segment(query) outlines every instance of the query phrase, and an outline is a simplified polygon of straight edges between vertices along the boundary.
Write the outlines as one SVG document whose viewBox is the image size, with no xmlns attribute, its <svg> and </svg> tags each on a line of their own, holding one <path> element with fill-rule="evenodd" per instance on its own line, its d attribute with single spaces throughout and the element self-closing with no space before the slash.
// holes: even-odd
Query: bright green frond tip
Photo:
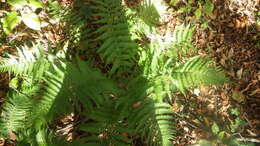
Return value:
<svg viewBox="0 0 260 146">
<path fill-rule="evenodd" d="M 226 78 L 224 74 L 220 69 L 219 67 L 214 66 L 210 60 L 204 57 L 197 57 L 199 56 L 189 59 L 188 61 L 174 69 L 172 75 L 174 80 L 173 83 L 179 90 L 183 92 L 186 88 L 193 86 L 208 85 L 215 85 L 227 83 L 231 82 Z"/>
<path fill-rule="evenodd" d="M 33 47 L 24 46 L 22 49 L 18 49 L 18 54 L 17 56 L 9 55 L 9 58 L 0 61 L 0 72 L 7 72 L 12 73 L 19 76 L 23 76 L 25 75 L 33 77 L 37 79 L 42 77 L 45 70 L 49 67 L 49 63 L 48 62 L 45 58 L 42 51 L 42 46 L 38 45 L 33 45 Z"/>
</svg>

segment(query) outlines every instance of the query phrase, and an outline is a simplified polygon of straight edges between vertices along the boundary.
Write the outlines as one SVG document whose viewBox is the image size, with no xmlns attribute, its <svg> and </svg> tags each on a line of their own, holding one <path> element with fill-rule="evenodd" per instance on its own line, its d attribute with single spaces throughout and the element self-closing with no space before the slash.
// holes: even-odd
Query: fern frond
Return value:
<svg viewBox="0 0 260 146">
<path fill-rule="evenodd" d="M 51 16 L 50 23 L 54 24 L 58 23 L 64 19 L 64 15 L 65 17 L 68 10 L 68 8 L 61 6 L 58 2 L 53 0 L 49 0 L 47 4 L 48 15 L 49 14 Z"/>
<path fill-rule="evenodd" d="M 86 62 L 78 60 L 75 64 L 72 63 L 68 69 L 68 73 L 69 73 L 68 77 L 68 81 L 73 88 L 73 90 L 80 101 L 85 104 L 89 99 L 89 104 L 92 106 L 85 106 L 85 108 L 90 110 L 91 112 L 90 108 L 94 105 L 98 107 L 100 107 L 102 103 L 113 96 L 119 92 L 116 86 L 113 82 L 114 81 L 110 80 L 103 75 L 102 75 L 100 71 L 91 67 L 89 62 Z M 84 79 L 81 78 L 84 77 Z M 88 100 L 85 99 L 88 98 Z"/>
<path fill-rule="evenodd" d="M 106 64 L 113 64 L 110 74 L 114 73 L 120 69 L 119 73 L 120 72 L 125 72 L 130 71 L 129 69 L 133 66 L 135 61 L 135 57 L 138 46 L 135 42 L 131 40 L 131 36 L 129 30 L 129 24 L 127 23 L 127 19 L 125 15 L 125 11 L 121 5 L 121 0 L 104 0 L 106 1 L 100 0 L 93 0 L 94 3 L 96 3 L 96 6 L 93 5 L 92 8 L 96 10 L 96 12 L 93 16 L 101 18 L 94 23 L 102 25 L 99 29 L 93 33 L 99 36 L 94 40 L 103 42 L 97 51 L 105 61 Z"/>
<path fill-rule="evenodd" d="M 88 4 L 83 3 L 85 2 L 80 1 L 76 1 L 74 5 L 75 8 L 73 8 L 65 13 L 63 21 L 66 22 L 66 28 L 65 26 L 66 32 L 67 32 L 69 37 L 68 39 L 75 45 L 81 47 L 80 44 L 81 43 L 85 43 L 85 44 L 89 42 L 87 38 L 89 38 L 90 34 L 90 30 L 88 26 L 91 10 Z"/>
<path fill-rule="evenodd" d="M 22 49 L 18 49 L 18 56 L 14 56 L 10 55 L 8 59 L 5 59 L 0 62 L 0 72 L 6 72 L 13 73 L 18 76 L 30 76 L 35 78 L 38 79 L 42 77 L 47 67 L 48 69 L 49 64 L 46 60 L 45 56 L 43 54 L 43 48 L 39 44 L 37 45 L 34 44 L 32 48 L 31 49 L 27 46 L 22 47 Z"/>
<path fill-rule="evenodd" d="M 14 91 L 8 93 L 8 100 L 5 104 L 1 113 L 0 128 L 1 126 L 0 133 L 0 134 L 7 135 L 8 135 L 13 132 L 17 132 L 23 129 L 30 127 L 30 126 L 32 123 L 33 122 L 29 120 L 32 118 L 30 118 L 32 110 L 33 104 L 33 100 L 29 97 L 36 91 L 32 90 L 30 91 L 25 92 L 27 93 L 21 93 Z"/>
<path fill-rule="evenodd" d="M 176 26 L 176 27 L 173 33 L 173 39 L 172 43 L 175 44 L 180 44 L 191 43 L 193 35 L 193 34 L 195 27 L 191 27 L 190 25 L 185 26 L 184 24 L 182 25 Z"/>
<path fill-rule="evenodd" d="M 57 137 L 55 134 L 54 130 L 52 130 L 46 127 L 42 127 L 42 128 L 36 131 L 35 129 L 29 128 L 19 132 L 17 136 L 17 141 L 16 145 L 19 146 L 32 145 L 43 146 L 47 146 L 49 145 L 54 146 L 69 145 L 69 143 L 64 140 L 66 139 L 60 139 L 64 137 Z"/>
<path fill-rule="evenodd" d="M 37 104 L 34 108 L 34 120 L 37 122 L 34 124 L 37 124 L 36 127 L 39 128 L 44 124 L 49 121 L 53 118 L 53 114 L 56 113 L 59 108 L 55 109 L 56 105 L 55 106 L 55 101 L 62 92 L 60 91 L 65 88 L 63 88 L 66 75 L 66 67 L 67 67 L 65 63 L 61 61 L 57 62 L 59 63 L 53 64 L 52 65 L 50 69 L 46 71 L 46 75 L 44 77 L 45 85 L 43 89 L 39 95 L 40 99 Z M 65 104 L 62 106 L 66 106 L 66 101 L 68 101 L 68 97 L 67 99 L 65 95 L 63 101 L 62 99 L 60 104 Z M 61 110 L 65 112 L 68 108 L 62 107 L 66 109 Z"/>
<path fill-rule="evenodd" d="M 137 9 L 138 13 L 137 13 L 142 20 L 148 25 L 151 26 L 155 26 L 159 24 L 160 15 L 154 4 L 151 0 L 145 0 L 139 5 L 138 5 Z"/>
<path fill-rule="evenodd" d="M 188 53 L 192 53 L 192 52 L 196 51 L 195 48 L 192 43 L 193 31 L 194 33 L 195 27 L 190 25 L 185 26 L 184 24 L 182 25 L 176 26 L 175 30 L 174 30 L 171 42 L 169 47 L 170 49 L 171 54 L 173 57 L 177 57 L 177 58 L 184 55 Z"/>
<path fill-rule="evenodd" d="M 109 100 L 105 102 L 104 102 L 102 106 L 103 107 L 97 108 L 87 115 L 90 119 L 96 121 L 89 123 L 85 123 L 81 125 L 80 130 L 94 134 L 96 136 L 92 136 L 84 138 L 85 139 L 87 143 L 94 142 L 101 145 L 128 145 L 132 143 L 132 141 L 127 137 L 122 134 L 124 133 L 128 133 L 129 135 L 133 135 L 133 130 L 128 128 L 124 122 L 124 117 L 126 116 L 119 113 L 122 112 L 115 108 L 114 103 L 114 101 Z"/>
<path fill-rule="evenodd" d="M 170 108 L 170 105 L 163 103 L 159 103 L 161 102 L 152 96 L 157 96 L 153 89 L 154 84 L 143 77 L 140 76 L 131 81 L 128 86 L 129 90 L 126 91 L 127 95 L 118 99 L 116 106 L 117 111 L 121 111 L 116 115 L 124 115 L 126 120 L 127 126 L 130 129 L 134 129 L 133 135 L 141 134 L 143 140 L 147 142 L 151 146 L 155 145 L 158 146 L 165 145 L 170 145 L 171 141 L 174 137 L 173 136 L 175 132 L 173 122 L 173 112 Z"/>
<path fill-rule="evenodd" d="M 171 141 L 174 137 L 173 136 L 175 132 L 174 133 L 173 116 L 173 112 L 170 108 L 170 105 L 168 105 L 164 103 L 156 103 L 152 100 L 150 99 L 146 99 L 148 100 L 143 101 L 139 107 L 135 108 L 133 108 L 131 113 L 128 118 L 129 124 L 130 127 L 135 129 L 136 133 L 140 133 L 142 135 L 142 139 L 146 141 L 150 145 L 161 146 L 161 145 L 165 146 L 169 146 L 171 145 Z"/>
<path fill-rule="evenodd" d="M 222 73 L 218 67 L 213 66 L 209 59 L 202 57 L 197 56 L 190 59 L 188 61 L 181 65 L 173 69 L 172 77 L 173 79 L 173 83 L 179 90 L 183 92 L 186 88 L 193 86 L 206 85 L 211 85 L 216 84 L 214 85 L 227 83 L 229 82 L 227 78 L 225 77 L 224 73 Z"/>
<path fill-rule="evenodd" d="M 59 115 L 64 114 L 69 112 L 71 108 L 70 99 L 80 101 L 87 111 L 92 112 L 94 107 L 100 107 L 102 103 L 110 98 L 114 94 L 117 92 L 116 88 L 112 81 L 109 80 L 105 77 L 98 71 L 90 67 L 89 63 L 82 61 L 78 60 L 77 62 L 69 62 L 60 60 L 53 64 L 51 68 L 46 74 L 44 78 L 45 84 L 43 94 L 35 110 L 38 113 L 35 113 L 37 119 L 42 120 L 40 114 L 48 121 L 50 121 L 54 115 Z"/>
</svg>

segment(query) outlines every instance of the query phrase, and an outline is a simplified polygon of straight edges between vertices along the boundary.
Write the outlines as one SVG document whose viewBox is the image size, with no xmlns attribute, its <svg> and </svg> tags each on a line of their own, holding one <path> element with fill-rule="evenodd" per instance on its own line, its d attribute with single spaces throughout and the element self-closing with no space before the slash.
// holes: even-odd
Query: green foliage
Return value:
<svg viewBox="0 0 260 146">
<path fill-rule="evenodd" d="M 39 17 L 34 11 L 39 8 L 44 8 L 44 6 L 40 1 L 36 0 L 8 0 L 7 3 L 15 8 L 16 9 L 8 13 L 5 17 L 6 18 L 1 19 L 1 21 L 3 24 L 3 29 L 6 34 L 9 35 L 15 27 L 16 26 L 22 21 L 23 21 L 25 25 L 32 29 L 36 30 L 40 30 L 42 26 L 41 25 L 41 21 Z M 25 11 L 24 8 L 27 8 Z M 19 13 L 16 12 L 18 11 Z"/>
<path fill-rule="evenodd" d="M 241 142 L 237 140 L 236 139 L 234 136 L 228 136 L 226 135 L 226 131 L 221 131 L 220 127 L 214 122 L 212 126 L 211 127 L 211 131 L 213 134 L 213 136 L 211 140 L 201 140 L 199 141 L 199 145 L 203 146 L 216 145 L 224 145 L 222 144 L 226 145 L 239 146 L 254 146 L 254 144 L 253 143 L 245 142 Z"/>
<path fill-rule="evenodd" d="M 7 3 L 16 8 L 20 8 L 24 7 L 27 3 L 27 0 L 8 0 Z"/>
<path fill-rule="evenodd" d="M 191 86 L 202 85 L 220 84 L 224 84 L 227 81 L 223 73 L 220 72 L 219 68 L 214 67 L 210 61 L 206 58 L 199 57 L 195 57 L 190 59 L 186 62 L 185 63 L 180 65 L 173 70 L 173 75 L 172 75 L 175 80 L 174 81 L 174 85 L 181 91 Z"/>
<path fill-rule="evenodd" d="M 192 35 L 195 27 L 182 25 L 177 27 L 173 34 L 173 39 L 166 43 L 156 34 L 154 24 L 157 17 L 147 17 L 151 11 L 156 12 L 153 6 L 144 2 L 137 13 L 128 11 L 122 4 L 122 0 L 91 0 L 86 4 L 81 1 L 77 1 L 74 6 L 79 9 L 76 13 L 71 7 L 59 12 L 62 8 L 56 2 L 49 2 L 49 11 L 55 20 L 66 22 L 65 32 L 72 38 L 66 38 L 68 42 L 63 48 L 74 47 L 89 52 L 84 55 L 90 56 L 84 61 L 64 50 L 53 54 L 46 51 L 50 48 L 43 47 L 40 43 L 22 47 L 18 51 L 17 56 L 9 56 L 0 62 L 0 72 L 10 72 L 15 77 L 10 84 L 12 89 L 2 111 L 1 126 L 0 133 L 5 136 L 13 132 L 18 133 L 18 144 L 23 145 L 29 144 L 36 145 L 58 145 L 50 125 L 56 120 L 69 113 L 78 113 L 83 120 L 75 129 L 81 132 L 89 133 L 88 136 L 75 140 L 70 144 L 98 145 L 133 145 L 133 137 L 139 136 L 147 145 L 156 146 L 168 146 L 172 145 L 171 141 L 174 137 L 174 112 L 169 104 L 163 101 L 167 98 L 171 98 L 175 91 L 185 92 L 188 88 L 202 85 L 221 84 L 228 82 L 223 73 L 208 58 L 200 56 L 189 58 L 196 49 L 192 44 Z M 109 66 L 107 70 L 96 68 L 96 62 L 93 62 L 93 52 L 98 55 L 105 67 Z M 149 40 L 138 45 L 135 41 L 142 41 L 144 36 Z M 134 21 L 141 25 L 137 30 Z M 60 141 L 61 145 L 69 145 L 68 143 Z M 34 7 L 41 7 L 38 3 L 34 3 Z M 88 28 L 88 26 L 95 26 L 95 28 Z M 92 52 L 86 49 L 95 50 Z"/>
<path fill-rule="evenodd" d="M 240 115 L 240 112 L 238 108 L 232 108 L 230 112 L 231 112 L 231 114 L 236 116 Z"/>
<path fill-rule="evenodd" d="M 20 23 L 21 19 L 18 15 L 16 11 L 12 11 L 10 12 L 9 12 L 5 18 L 1 19 L 1 21 L 3 25 L 3 29 L 6 34 L 10 34 L 15 27 L 16 25 Z"/>
<path fill-rule="evenodd" d="M 231 132 L 233 132 L 233 133 L 239 130 L 237 129 L 245 126 L 244 125 L 247 123 L 245 121 L 240 118 L 236 118 L 234 123 L 233 121 L 230 126 Z"/>
<path fill-rule="evenodd" d="M 194 33 L 195 27 L 191 27 L 190 25 L 184 26 L 186 25 L 181 25 L 176 27 L 173 33 L 173 39 L 169 47 L 170 49 L 169 51 L 171 56 L 175 58 L 183 57 L 184 56 L 188 54 L 192 54 L 192 52 L 196 52 L 196 50 L 192 43 L 193 31 Z"/>
<path fill-rule="evenodd" d="M 196 1 L 192 0 L 188 0 L 184 3 L 180 3 L 182 2 L 179 0 L 171 0 L 170 3 L 170 5 L 178 7 L 176 9 L 177 13 L 185 13 L 190 15 L 192 16 L 187 18 L 187 19 L 193 22 L 199 23 L 201 24 L 201 28 L 205 29 L 206 28 L 207 28 L 209 21 L 207 18 L 211 17 L 215 17 L 213 15 L 214 7 L 214 5 L 212 1 L 213 0 L 202 0 Z"/>
<path fill-rule="evenodd" d="M 8 58 L 0 62 L 0 71 L 3 72 L 7 72 L 15 74 L 17 76 L 26 76 L 24 75 L 30 76 L 34 78 L 38 79 L 42 77 L 45 70 L 49 66 L 48 62 L 43 54 L 43 47 L 38 44 L 37 46 L 36 44 L 31 47 L 31 48 L 27 46 L 22 47 L 22 50 L 18 49 L 18 56 L 9 55 Z"/>
<path fill-rule="evenodd" d="M 229 135 L 227 130 L 224 130 L 222 131 L 223 128 L 215 122 L 213 123 L 211 127 L 211 131 L 213 135 L 211 140 L 200 140 L 199 144 L 202 145 L 217 145 L 221 144 L 239 146 L 254 146 L 254 144 L 253 143 L 245 142 L 241 142 L 236 139 L 235 134 L 240 133 L 242 132 L 238 130 L 244 129 L 242 128 L 245 126 L 246 122 L 239 117 L 240 111 L 236 108 L 232 108 L 231 110 L 231 114 L 235 116 L 236 116 L 235 121 L 234 123 L 233 120 L 230 124 L 226 125 L 230 130 L 233 134 L 232 136 Z"/>
<path fill-rule="evenodd" d="M 22 9 L 24 7 L 28 5 L 29 6 L 34 10 L 38 8 L 42 8 L 45 6 L 38 0 L 7 0 L 8 5 L 9 4 L 17 9 Z"/>
<path fill-rule="evenodd" d="M 32 104 L 31 100 L 27 96 L 22 93 L 18 93 L 14 91 L 9 93 L 9 97 L 7 98 L 10 98 L 5 105 L 3 112 L 1 116 L 1 133 L 5 135 L 7 135 L 12 132 L 19 132 L 23 127 L 24 129 L 27 122 L 27 121 L 30 117 L 30 109 L 32 108 Z"/>
<path fill-rule="evenodd" d="M 159 24 L 160 15 L 158 11 L 154 5 L 151 0 L 145 0 L 139 5 L 138 5 L 136 9 L 137 9 L 137 13 L 142 20 L 148 25 L 151 26 L 155 26 Z"/>
<path fill-rule="evenodd" d="M 242 119 L 239 117 L 240 113 L 239 109 L 235 108 L 234 108 L 232 109 L 231 110 L 231 114 L 235 116 L 235 121 L 232 121 L 230 125 L 229 126 L 230 129 L 232 133 L 238 132 L 242 129 L 243 129 L 246 124 L 246 121 L 243 119 Z"/>
<path fill-rule="evenodd" d="M 99 17 L 101 18 L 93 23 L 101 25 L 94 33 L 94 34 L 99 36 L 94 40 L 102 42 L 101 46 L 96 50 L 101 56 L 104 60 L 106 64 L 112 64 L 112 68 L 110 74 L 114 73 L 120 68 L 119 75 L 121 71 L 122 72 L 130 71 L 133 65 L 136 60 L 135 55 L 136 49 L 138 46 L 131 38 L 129 30 L 129 26 L 127 22 L 127 19 L 125 15 L 125 11 L 121 5 L 121 0 L 114 0 L 116 1 L 108 0 L 105 1 L 101 0 L 96 1 L 92 1 L 97 5 L 93 5 L 92 8 L 94 12 L 92 16 Z"/>
<path fill-rule="evenodd" d="M 214 134 L 218 134 L 219 130 L 219 128 L 217 124 L 215 123 L 214 123 L 211 128 L 211 130 Z"/>
<path fill-rule="evenodd" d="M 212 15 L 212 13 L 214 9 L 214 5 L 211 0 L 207 0 L 203 1 L 203 0 L 196 1 L 192 0 L 188 0 L 188 3 L 187 1 L 186 6 L 181 7 L 178 11 L 179 13 L 190 12 L 195 10 L 195 11 L 195 13 L 197 13 L 199 12 L 196 12 L 197 11 L 201 11 L 199 13 L 203 13 L 204 15 L 208 16 Z M 171 2 L 171 5 L 176 5 L 179 1 L 177 0 Z M 196 5 L 197 3 L 197 7 Z M 198 18 L 200 18 L 199 16 Z"/>
</svg>

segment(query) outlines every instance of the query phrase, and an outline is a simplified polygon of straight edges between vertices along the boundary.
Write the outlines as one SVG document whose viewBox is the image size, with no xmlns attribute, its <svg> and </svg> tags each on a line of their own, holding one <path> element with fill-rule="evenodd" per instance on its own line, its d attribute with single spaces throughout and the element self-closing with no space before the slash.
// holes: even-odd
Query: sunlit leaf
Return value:
<svg viewBox="0 0 260 146">
<path fill-rule="evenodd" d="M 14 89 L 18 89 L 19 85 L 19 79 L 20 78 L 16 77 L 14 78 L 10 81 L 9 86 Z"/>
<path fill-rule="evenodd" d="M 34 10 L 38 8 L 43 8 L 44 7 L 43 3 L 42 3 L 38 0 L 29 0 L 28 3 L 29 1 L 29 6 Z"/>
<path fill-rule="evenodd" d="M 27 1 L 25 0 L 8 0 L 7 3 L 16 8 L 20 8 L 19 9 L 24 7 L 27 3 Z"/>
<path fill-rule="evenodd" d="M 176 12 L 180 13 L 183 13 L 191 11 L 192 8 L 190 7 L 182 7 Z"/>
<path fill-rule="evenodd" d="M 36 30 L 40 30 L 41 28 L 41 23 L 39 18 L 38 15 L 37 15 L 34 13 L 26 13 L 22 14 L 22 20 L 25 24 L 27 26 L 32 29 Z"/>
<path fill-rule="evenodd" d="M 231 114 L 237 116 L 241 113 L 239 111 L 238 108 L 232 108 L 231 110 Z"/>
<path fill-rule="evenodd" d="M 3 27 L 4 31 L 6 34 L 10 34 L 17 24 L 19 24 L 21 20 L 20 15 L 19 17 L 16 11 L 11 11 L 13 12 L 8 13 L 6 17 L 1 20 L 2 24 L 3 22 Z"/>
<path fill-rule="evenodd" d="M 218 135 L 219 140 L 220 139 L 223 139 L 225 136 L 225 131 L 221 131 Z"/>
<path fill-rule="evenodd" d="M 196 11 L 194 13 L 197 19 L 199 19 L 200 18 L 202 14 L 200 9 L 196 9 Z"/>
<path fill-rule="evenodd" d="M 218 134 L 219 130 L 219 128 L 217 124 L 215 123 L 214 123 L 211 128 L 211 129 L 214 134 Z"/>
<path fill-rule="evenodd" d="M 201 23 L 201 28 L 204 29 L 206 29 L 208 26 L 209 21 L 207 20 L 206 19 L 202 25 Z"/>
<path fill-rule="evenodd" d="M 174 6 L 181 0 L 171 0 L 170 3 L 173 7 Z"/>
<path fill-rule="evenodd" d="M 204 12 L 209 16 L 211 16 L 214 9 L 214 5 L 210 0 L 206 0 L 206 3 L 204 8 Z"/>
</svg>

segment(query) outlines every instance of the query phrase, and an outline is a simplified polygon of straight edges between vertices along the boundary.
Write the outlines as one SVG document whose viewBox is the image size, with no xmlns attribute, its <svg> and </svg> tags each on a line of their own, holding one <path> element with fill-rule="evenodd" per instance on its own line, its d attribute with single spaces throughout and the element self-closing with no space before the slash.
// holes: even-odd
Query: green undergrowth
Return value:
<svg viewBox="0 0 260 146">
<path fill-rule="evenodd" d="M 59 145 L 110 146 L 133 145 L 140 141 L 142 145 L 157 146 L 170 146 L 175 137 L 175 118 L 170 103 L 164 101 L 171 101 L 175 92 L 188 93 L 190 88 L 205 85 L 219 85 L 230 82 L 218 66 L 214 65 L 210 58 L 204 56 L 196 55 L 197 50 L 193 44 L 192 39 L 195 28 L 191 25 L 179 25 L 174 31 L 171 42 L 165 43 L 155 29 L 158 24 L 159 12 L 153 5 L 152 1 L 141 3 L 135 9 L 126 7 L 121 0 L 93 0 L 85 1 L 77 0 L 72 6 L 62 7 L 57 1 L 51 1 L 37 6 L 48 13 L 49 25 L 64 25 L 63 29 L 65 38 L 54 48 L 42 41 L 32 42 L 26 42 L 22 45 L 16 46 L 17 55 L 9 55 L 0 61 L 0 71 L 10 73 L 13 78 L 9 84 L 10 89 L 5 101 L 4 106 L 1 110 L 0 131 L 1 136 L 8 138 L 11 133 L 17 135 L 16 145 L 33 145 L 48 146 Z M 78 133 L 84 133 L 83 136 L 77 136 L 71 141 L 67 141 L 61 137 L 57 138 L 55 123 L 54 122 L 71 113 L 75 114 L 81 118 L 73 128 Z M 18 21 L 9 22 L 9 17 L 15 14 L 15 21 L 24 15 L 22 11 L 18 9 L 7 13 L 6 17 L 1 20 L 4 35 L 8 35 L 15 31 L 14 22 L 19 25 Z M 38 20 L 34 26 L 24 26 L 39 32 L 44 31 L 44 25 L 38 25 Z M 21 4 L 29 6 L 37 0 L 27 1 Z M 19 0 L 11 3 L 11 5 L 21 5 Z"/>
</svg>

